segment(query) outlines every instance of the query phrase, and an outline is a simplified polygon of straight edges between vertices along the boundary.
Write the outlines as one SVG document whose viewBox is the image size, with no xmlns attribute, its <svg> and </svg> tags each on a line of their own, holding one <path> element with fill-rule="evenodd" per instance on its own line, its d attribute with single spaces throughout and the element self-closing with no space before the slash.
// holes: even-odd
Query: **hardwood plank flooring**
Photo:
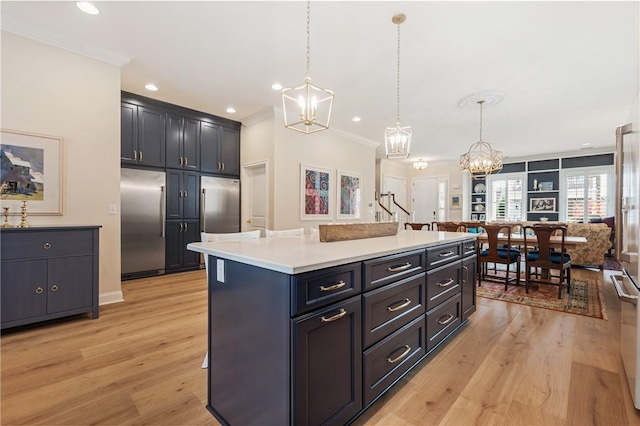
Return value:
<svg viewBox="0 0 640 426">
<path fill-rule="evenodd" d="M 207 318 L 207 289 L 204 270 L 122 282 L 125 302 L 101 307 L 99 320 L 92 320 L 86 315 L 3 331 L 1 341 L 1 425 L 219 425 L 206 409 L 206 371 L 199 368 L 206 350 Z M 571 271 L 574 278 L 599 279 L 609 319 L 602 320 L 479 298 L 477 311 L 449 344 L 438 350 L 406 376 L 356 421 L 355 425 L 633 425 L 640 425 L 640 412 L 634 409 L 625 379 L 619 346 L 619 303 L 606 272 L 577 268 Z"/>
</svg>

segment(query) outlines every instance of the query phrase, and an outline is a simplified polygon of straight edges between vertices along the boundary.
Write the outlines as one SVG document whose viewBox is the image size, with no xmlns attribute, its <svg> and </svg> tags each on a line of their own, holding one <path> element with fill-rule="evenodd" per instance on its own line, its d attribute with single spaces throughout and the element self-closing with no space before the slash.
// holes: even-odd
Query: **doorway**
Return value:
<svg viewBox="0 0 640 426">
<path fill-rule="evenodd" d="M 241 231 L 261 230 L 263 235 L 268 222 L 268 206 L 269 192 L 267 168 L 267 160 L 259 162 L 243 165 L 242 217 L 245 219 L 241 227 Z"/>
</svg>

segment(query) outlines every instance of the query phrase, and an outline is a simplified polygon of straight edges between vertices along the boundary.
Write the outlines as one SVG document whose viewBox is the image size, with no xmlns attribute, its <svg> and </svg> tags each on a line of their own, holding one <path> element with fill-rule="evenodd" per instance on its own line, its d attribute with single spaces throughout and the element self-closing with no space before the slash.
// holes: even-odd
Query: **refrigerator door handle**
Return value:
<svg viewBox="0 0 640 426">
<path fill-rule="evenodd" d="M 200 211 L 201 222 L 201 226 L 200 228 L 202 232 L 206 232 L 206 219 L 205 214 L 206 208 L 205 204 L 206 196 L 206 189 L 202 187 L 201 194 L 201 200 L 200 205 L 201 213 Z"/>
<path fill-rule="evenodd" d="M 161 187 L 161 207 L 160 211 L 161 225 L 161 237 L 165 239 L 166 227 L 165 220 L 166 198 L 165 186 L 163 184 Z"/>
</svg>

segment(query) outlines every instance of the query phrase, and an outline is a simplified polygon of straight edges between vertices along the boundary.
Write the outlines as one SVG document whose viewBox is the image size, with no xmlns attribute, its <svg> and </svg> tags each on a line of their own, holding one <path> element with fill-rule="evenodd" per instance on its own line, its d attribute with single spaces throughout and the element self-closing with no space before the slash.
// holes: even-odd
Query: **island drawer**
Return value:
<svg viewBox="0 0 640 426">
<path fill-rule="evenodd" d="M 338 266 L 293 276 L 292 279 L 292 310 L 291 315 L 295 316 L 327 305 L 360 294 L 362 286 L 361 281 L 361 263 L 358 262 L 349 264 Z"/>
<path fill-rule="evenodd" d="M 448 244 L 432 247 L 427 247 L 426 251 L 427 255 L 427 270 L 432 269 L 454 261 L 461 258 L 462 243 L 456 243 L 454 244 Z"/>
<path fill-rule="evenodd" d="M 442 341 L 461 324 L 461 296 L 459 292 L 458 294 L 454 296 L 431 311 L 428 311 L 426 315 L 426 330 L 427 340 L 426 345 L 428 351 L 432 349 Z"/>
<path fill-rule="evenodd" d="M 369 349 L 363 352 L 363 374 L 364 392 L 363 405 L 367 405 L 419 361 L 426 352 L 425 343 L 425 328 L 424 317 L 420 316 L 391 335 Z"/>
<path fill-rule="evenodd" d="M 417 317 L 423 315 L 425 311 L 425 274 L 421 273 L 414 277 L 410 277 L 393 284 L 365 293 L 363 299 L 363 313 L 364 347 L 368 347 Z"/>
<path fill-rule="evenodd" d="M 364 289 L 369 290 L 380 287 L 386 284 L 423 272 L 425 269 L 425 250 L 414 251 L 397 254 L 366 261 L 364 263 Z"/>
<path fill-rule="evenodd" d="M 468 240 L 462 242 L 462 253 L 463 257 L 466 257 L 471 256 L 476 254 L 477 240 L 476 238 Z"/>
<path fill-rule="evenodd" d="M 30 232 L 19 232 L 21 231 L 7 232 L 2 234 L 2 242 L 0 256 L 3 260 L 28 259 L 93 254 L 94 246 L 94 234 L 92 229 L 51 231 L 45 230 L 40 231 L 28 228 Z"/>
<path fill-rule="evenodd" d="M 426 283 L 426 309 L 430 310 L 461 291 L 461 284 L 462 278 L 461 269 L 461 262 L 455 262 L 427 272 Z"/>
</svg>

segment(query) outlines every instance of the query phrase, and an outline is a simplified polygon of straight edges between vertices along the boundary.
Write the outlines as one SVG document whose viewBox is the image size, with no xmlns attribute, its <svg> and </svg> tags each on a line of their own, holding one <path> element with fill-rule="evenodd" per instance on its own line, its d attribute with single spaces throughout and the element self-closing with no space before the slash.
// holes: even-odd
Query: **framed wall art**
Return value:
<svg viewBox="0 0 640 426">
<path fill-rule="evenodd" d="M 325 220 L 331 218 L 332 188 L 333 184 L 332 177 L 332 170 L 309 165 L 301 164 L 301 207 L 300 220 Z"/>
<path fill-rule="evenodd" d="M 451 198 L 450 208 L 453 209 L 460 209 L 462 208 L 461 203 L 461 196 L 458 194 L 454 195 L 452 195 Z"/>
<path fill-rule="evenodd" d="M 530 201 L 530 206 L 529 211 L 535 212 L 538 211 L 556 212 L 556 200 L 552 196 L 548 198 L 530 198 L 529 203 Z"/>
<path fill-rule="evenodd" d="M 23 201 L 27 201 L 28 215 L 63 215 L 63 141 L 61 137 L 41 135 L 19 131 L 2 129 L 0 139 L 0 196 L 2 207 L 8 207 L 10 215 L 19 215 Z"/>
<path fill-rule="evenodd" d="M 348 172 L 338 170 L 337 173 L 336 185 L 337 193 L 337 219 L 355 219 L 361 217 L 361 203 L 362 181 L 362 175 L 358 173 Z"/>
</svg>

